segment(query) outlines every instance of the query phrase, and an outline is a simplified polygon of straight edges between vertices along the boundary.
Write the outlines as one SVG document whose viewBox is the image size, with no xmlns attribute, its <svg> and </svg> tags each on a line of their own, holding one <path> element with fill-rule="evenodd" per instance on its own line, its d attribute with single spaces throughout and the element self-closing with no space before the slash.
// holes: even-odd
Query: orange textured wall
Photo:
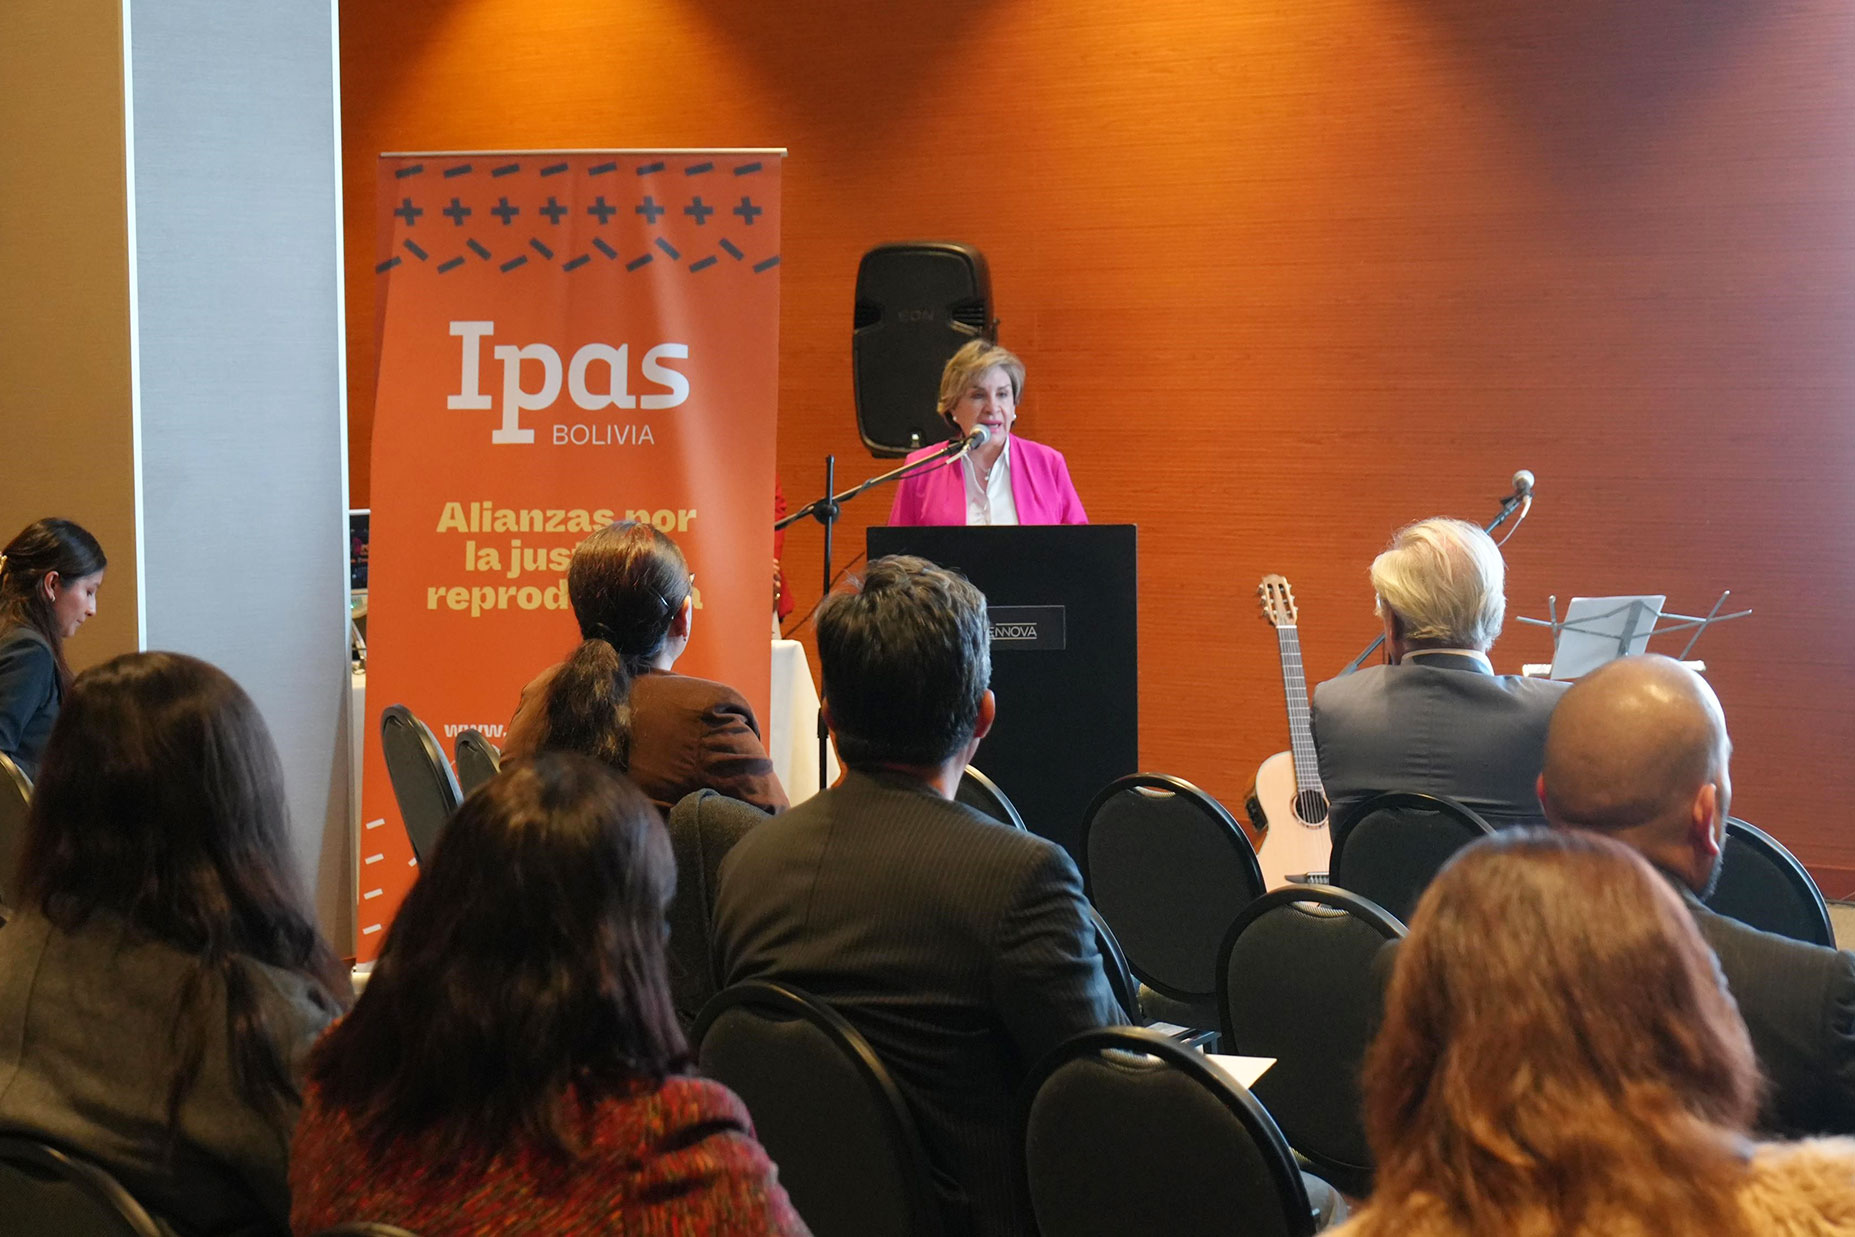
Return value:
<svg viewBox="0 0 1855 1237">
<path fill-rule="evenodd" d="M 1364 567 L 1397 523 L 1438 512 L 1487 520 L 1515 467 L 1538 472 L 1540 502 L 1510 546 L 1510 613 L 1543 615 L 1548 593 L 1666 592 L 1674 608 L 1706 608 L 1723 587 L 1757 613 L 1702 642 L 1737 740 L 1737 810 L 1790 842 L 1837 896 L 1855 888 L 1855 834 L 1842 823 L 1855 792 L 1848 622 L 1855 589 L 1845 538 L 1855 439 L 1855 11 L 1842 0 L 1694 5 L 1683 0 L 1250 0 L 1246 3 L 846 0 L 780 5 L 740 0 L 345 0 L 341 8 L 355 496 L 367 496 L 372 371 L 372 158 L 383 149 L 787 145 L 779 467 L 790 498 L 807 496 L 832 450 L 844 478 L 872 468 L 853 426 L 848 339 L 855 263 L 871 244 L 906 238 L 964 239 L 988 254 L 1005 341 L 1031 366 L 1021 429 L 1064 450 L 1093 518 L 1142 525 L 1142 760 L 1238 802 L 1261 758 L 1287 745 L 1273 640 L 1253 604 L 1258 577 L 1279 570 L 1296 584 L 1310 674 L 1332 674 L 1375 632 Z M 788 539 L 788 570 L 810 604 L 820 563 L 817 531 L 800 528 Z M 1495 657 L 1502 669 L 1549 657 L 1548 637 L 1512 624 Z M 852 508 L 838 545 L 856 547 L 887 499 Z"/>
</svg>

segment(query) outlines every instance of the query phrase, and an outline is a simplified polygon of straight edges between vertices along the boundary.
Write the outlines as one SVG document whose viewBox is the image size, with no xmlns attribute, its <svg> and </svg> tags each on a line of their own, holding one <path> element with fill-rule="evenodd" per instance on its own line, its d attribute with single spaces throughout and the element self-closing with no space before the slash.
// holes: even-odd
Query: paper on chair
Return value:
<svg viewBox="0 0 1855 1237">
<path fill-rule="evenodd" d="M 1226 1054 L 1204 1053 L 1205 1058 L 1246 1089 L 1251 1087 L 1276 1062 L 1276 1058 L 1254 1057 Z"/>
</svg>

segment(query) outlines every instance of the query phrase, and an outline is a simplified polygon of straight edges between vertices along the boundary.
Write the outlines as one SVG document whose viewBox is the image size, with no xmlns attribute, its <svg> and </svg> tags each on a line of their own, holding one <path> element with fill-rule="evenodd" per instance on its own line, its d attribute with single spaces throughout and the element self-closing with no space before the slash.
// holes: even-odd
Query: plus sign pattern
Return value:
<svg viewBox="0 0 1855 1237">
<path fill-rule="evenodd" d="M 380 276 L 403 266 L 423 266 L 440 277 L 475 262 L 514 278 L 542 263 L 570 272 L 608 262 L 629 273 L 667 265 L 693 276 L 729 262 L 761 275 L 779 264 L 778 231 L 766 218 L 771 197 L 755 194 L 755 178 L 767 171 L 764 159 L 673 156 L 591 158 L 580 176 L 568 176 L 573 160 L 544 155 L 489 161 L 479 159 L 414 159 L 395 169 L 388 249 L 374 267 Z"/>
</svg>

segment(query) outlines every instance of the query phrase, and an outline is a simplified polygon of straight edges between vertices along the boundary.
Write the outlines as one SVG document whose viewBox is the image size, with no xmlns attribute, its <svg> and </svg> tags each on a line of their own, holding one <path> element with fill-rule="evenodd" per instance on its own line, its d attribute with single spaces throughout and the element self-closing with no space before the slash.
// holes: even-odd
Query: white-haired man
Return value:
<svg viewBox="0 0 1855 1237">
<path fill-rule="evenodd" d="M 1376 792 L 1400 790 L 1444 795 L 1462 802 L 1496 826 L 1544 822 L 1536 791 L 1550 715 L 1567 684 L 1495 674 L 1487 654 L 1500 632 L 1505 613 L 1504 563 L 1492 539 L 1475 524 L 1435 517 L 1404 527 L 1372 564 L 1370 574 L 1384 626 L 1388 663 L 1319 684 L 1312 698 L 1312 724 L 1320 771 L 1337 823 L 1350 808 Z"/>
</svg>

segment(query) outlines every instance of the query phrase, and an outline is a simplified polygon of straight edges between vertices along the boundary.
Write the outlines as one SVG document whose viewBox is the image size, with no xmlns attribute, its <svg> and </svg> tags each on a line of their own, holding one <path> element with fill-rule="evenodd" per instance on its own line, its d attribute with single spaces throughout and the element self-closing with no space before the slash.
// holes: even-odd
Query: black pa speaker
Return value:
<svg viewBox="0 0 1855 1237">
<path fill-rule="evenodd" d="M 950 438 L 949 425 L 935 410 L 944 363 L 964 344 L 977 336 L 995 336 L 988 268 L 984 256 L 972 246 L 950 242 L 910 242 L 880 245 L 867 252 L 859 262 L 853 331 L 853 380 L 860 435 L 868 449 L 877 456 L 897 456 Z"/>
</svg>

